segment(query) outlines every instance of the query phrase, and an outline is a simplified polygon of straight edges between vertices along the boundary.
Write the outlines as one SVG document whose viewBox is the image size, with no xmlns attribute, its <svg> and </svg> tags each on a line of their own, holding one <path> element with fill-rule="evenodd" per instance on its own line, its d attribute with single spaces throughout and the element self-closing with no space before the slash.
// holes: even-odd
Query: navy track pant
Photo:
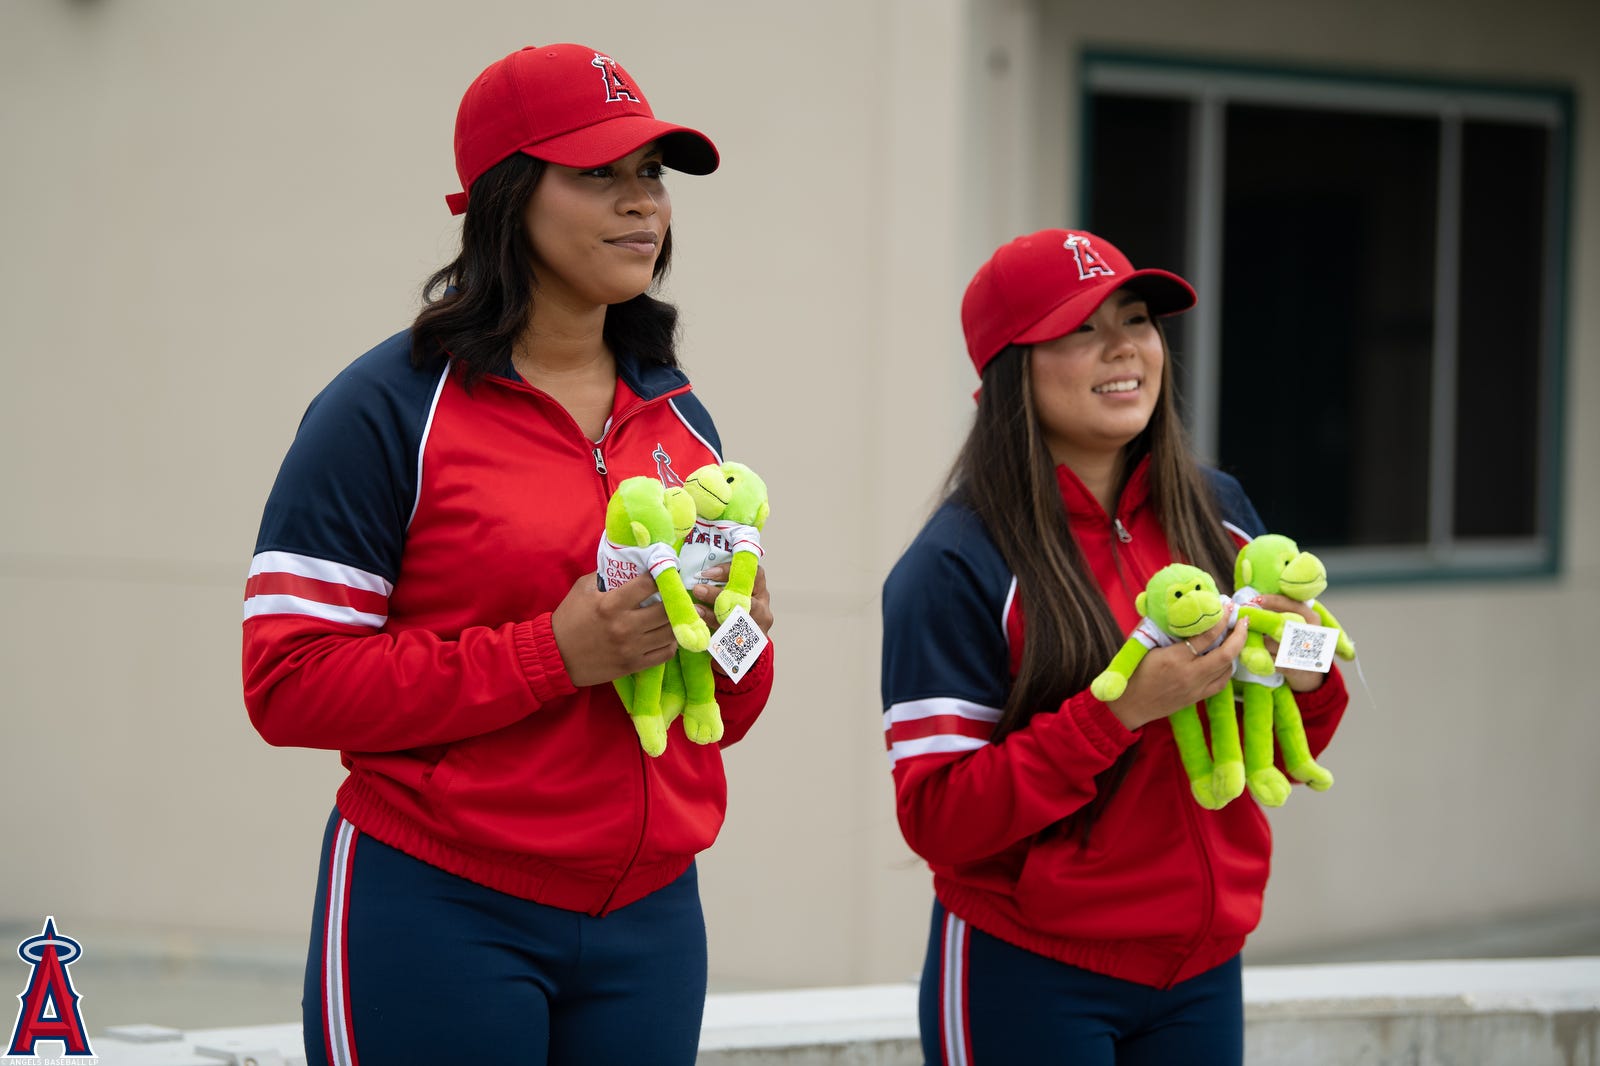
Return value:
<svg viewBox="0 0 1600 1066">
<path fill-rule="evenodd" d="M 495 891 L 430 866 L 358 832 L 335 811 L 324 840 L 302 1002 L 308 1066 L 401 1066 L 450 1062 L 491 1062 L 508 1066 L 639 1066 L 689 1066 L 695 1061 L 707 986 L 707 942 L 694 865 L 676 881 L 641 900 L 600 918 L 547 906 Z"/>
<path fill-rule="evenodd" d="M 920 994 L 919 1017 L 923 1053 L 928 1066 L 1138 1066 L 1240 1066 L 1243 1060 L 1242 970 L 1239 957 L 1165 990 L 1089 972 L 1011 945 L 974 928 L 935 902 Z"/>
</svg>

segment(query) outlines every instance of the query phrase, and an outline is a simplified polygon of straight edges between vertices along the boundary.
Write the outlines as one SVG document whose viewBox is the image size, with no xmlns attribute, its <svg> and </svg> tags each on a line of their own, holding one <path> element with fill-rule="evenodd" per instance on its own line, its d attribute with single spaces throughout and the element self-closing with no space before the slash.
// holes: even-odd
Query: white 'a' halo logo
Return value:
<svg viewBox="0 0 1600 1066">
<path fill-rule="evenodd" d="M 590 64 L 601 71 L 606 92 L 606 102 L 618 102 L 626 100 L 638 103 L 640 100 L 628 83 L 621 78 L 617 71 L 617 65 L 613 59 L 600 53 L 596 52 Z"/>
<path fill-rule="evenodd" d="M 1080 280 L 1088 280 L 1095 275 L 1114 276 L 1116 272 L 1092 247 L 1092 243 L 1088 237 L 1072 233 L 1063 243 L 1063 247 L 1073 253 L 1077 264 Z"/>
</svg>

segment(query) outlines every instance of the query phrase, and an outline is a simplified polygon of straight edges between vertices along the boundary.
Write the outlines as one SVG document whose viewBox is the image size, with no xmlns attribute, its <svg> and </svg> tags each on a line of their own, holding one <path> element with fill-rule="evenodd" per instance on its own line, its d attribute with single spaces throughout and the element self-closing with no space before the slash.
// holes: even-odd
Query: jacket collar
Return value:
<svg viewBox="0 0 1600 1066">
<path fill-rule="evenodd" d="M 1126 482 L 1117 501 L 1115 515 L 1108 515 L 1099 502 L 1070 468 L 1064 465 L 1056 466 L 1057 478 L 1066 511 L 1071 523 L 1090 522 L 1099 525 L 1108 524 L 1113 518 L 1128 519 L 1145 504 L 1149 496 L 1149 455 L 1141 458 Z"/>
<path fill-rule="evenodd" d="M 679 369 L 644 363 L 631 354 L 624 353 L 615 356 L 618 377 L 636 397 L 645 402 L 681 391 L 690 385 L 689 378 Z M 509 353 L 498 375 L 511 382 L 525 383 L 523 377 L 515 370 Z"/>
</svg>

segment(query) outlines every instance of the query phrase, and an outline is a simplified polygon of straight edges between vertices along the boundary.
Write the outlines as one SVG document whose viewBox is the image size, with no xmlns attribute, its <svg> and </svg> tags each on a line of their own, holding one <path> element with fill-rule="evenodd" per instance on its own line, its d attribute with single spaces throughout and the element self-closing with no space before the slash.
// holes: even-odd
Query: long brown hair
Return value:
<svg viewBox="0 0 1600 1066">
<path fill-rule="evenodd" d="M 492 167 L 473 183 L 463 222 L 461 254 L 431 275 L 423 285 L 424 306 L 412 325 L 412 364 L 420 367 L 449 353 L 465 368 L 468 383 L 504 367 L 534 308 L 533 255 L 525 224 L 526 206 L 547 164 L 518 152 Z M 678 366 L 675 352 L 677 311 L 674 306 L 644 293 L 608 308 L 602 337 L 613 353 L 668 367 Z M 653 269 L 653 280 L 659 282 L 671 264 L 672 237 L 669 226 Z"/>
<path fill-rule="evenodd" d="M 975 421 L 948 477 L 947 494 L 972 510 L 982 521 L 1014 576 L 1027 621 L 1020 664 L 992 739 L 997 742 L 1026 725 L 1035 713 L 1056 710 L 1069 696 L 1084 690 L 1112 659 L 1125 638 L 1070 532 L 1054 464 L 1039 425 L 1031 384 L 1031 347 L 1010 346 L 993 359 L 984 370 Z M 1165 335 L 1160 333 L 1163 352 L 1168 354 L 1155 408 L 1145 430 L 1125 447 L 1118 494 L 1141 459 L 1148 455 L 1151 502 L 1173 557 L 1207 569 L 1226 587 L 1232 574 L 1235 548 L 1224 529 L 1210 487 L 1191 453 L 1177 408 Z M 1135 747 L 1097 777 L 1095 799 L 1063 822 L 1062 828 L 1086 842 L 1092 826 L 1130 764 Z"/>
</svg>

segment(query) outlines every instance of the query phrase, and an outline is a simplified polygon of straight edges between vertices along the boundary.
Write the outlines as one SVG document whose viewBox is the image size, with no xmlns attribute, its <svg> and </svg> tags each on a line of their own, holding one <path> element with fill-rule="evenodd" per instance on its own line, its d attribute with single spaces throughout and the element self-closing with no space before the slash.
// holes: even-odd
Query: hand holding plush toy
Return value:
<svg viewBox="0 0 1600 1066">
<path fill-rule="evenodd" d="M 597 572 L 603 589 L 616 587 L 647 569 L 653 577 L 679 647 L 702 652 L 709 646 L 710 630 L 699 616 L 678 573 L 676 549 L 694 521 L 693 502 L 681 488 L 666 489 L 654 477 L 630 477 L 619 484 L 607 505 L 605 529 L 597 548 Z M 616 679 L 614 685 L 633 722 L 643 748 L 651 756 L 659 756 L 666 748 L 666 731 L 673 715 L 662 707 L 665 663 Z"/>
<path fill-rule="evenodd" d="M 1242 606 L 1222 597 L 1214 579 L 1203 570 L 1186 564 L 1171 564 L 1154 574 L 1134 603 L 1144 617 L 1107 668 L 1090 685 L 1091 694 L 1108 703 L 1121 697 L 1133 672 L 1149 650 L 1203 635 L 1225 621 L 1227 633 L 1243 618 L 1253 635 L 1260 633 L 1281 637 L 1285 616 L 1253 606 Z M 1168 718 L 1195 800 L 1205 809 L 1218 810 L 1243 792 L 1247 775 L 1230 685 L 1205 700 L 1211 735 L 1211 751 L 1207 747 L 1196 706 L 1184 707 Z"/>
<path fill-rule="evenodd" d="M 1236 669 L 1235 682 L 1244 703 L 1244 746 L 1246 777 L 1252 794 L 1265 806 L 1282 806 L 1291 791 L 1288 781 L 1273 763 L 1273 737 L 1275 733 L 1289 776 L 1320 792 L 1333 785 L 1333 775 L 1313 760 L 1296 701 L 1282 674 L 1278 673 L 1259 636 L 1252 632 Z M 1234 578 L 1236 604 L 1256 604 L 1263 595 L 1282 595 L 1312 607 L 1324 626 L 1339 629 L 1337 619 L 1314 599 L 1327 588 L 1326 568 L 1314 554 L 1302 552 L 1290 537 L 1267 533 L 1241 548 L 1236 558 Z M 1335 654 L 1347 660 L 1354 657 L 1354 646 L 1340 628 Z"/>
</svg>

